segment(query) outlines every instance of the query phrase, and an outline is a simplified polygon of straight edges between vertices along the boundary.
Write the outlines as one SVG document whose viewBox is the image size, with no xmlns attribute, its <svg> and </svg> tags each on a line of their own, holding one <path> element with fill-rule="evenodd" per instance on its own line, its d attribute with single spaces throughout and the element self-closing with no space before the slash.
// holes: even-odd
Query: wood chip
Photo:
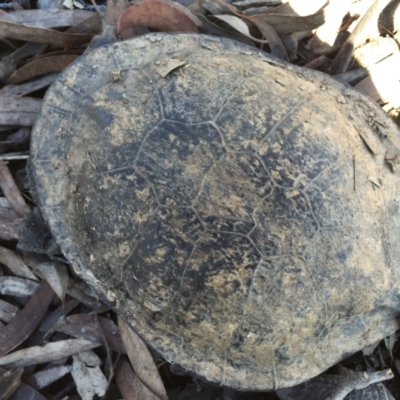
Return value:
<svg viewBox="0 0 400 400">
<path fill-rule="evenodd" d="M 100 346 L 100 344 L 82 339 L 71 339 L 55 342 L 51 342 L 43 346 L 36 346 L 16 351 L 10 354 L 0 357 L 0 366 L 4 366 L 8 368 L 12 368 L 25 367 L 57 360 L 84 351 Z"/>
<path fill-rule="evenodd" d="M 72 371 L 72 365 L 64 365 L 56 367 L 45 369 L 41 371 L 35 373 L 25 378 L 25 381 L 32 386 L 35 390 L 40 390 L 60 379 Z"/>
<path fill-rule="evenodd" d="M 105 377 L 100 368 L 101 361 L 97 355 L 92 351 L 84 351 L 73 356 L 73 369 L 71 373 L 76 384 L 77 390 L 82 399 L 83 400 L 91 400 L 96 396 L 104 396 L 108 385 L 107 379 Z"/>
</svg>

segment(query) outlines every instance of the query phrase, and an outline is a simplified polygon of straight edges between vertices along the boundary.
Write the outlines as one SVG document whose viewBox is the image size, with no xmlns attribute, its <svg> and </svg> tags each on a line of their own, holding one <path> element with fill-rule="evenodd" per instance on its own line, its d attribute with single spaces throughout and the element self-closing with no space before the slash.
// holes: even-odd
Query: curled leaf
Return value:
<svg viewBox="0 0 400 400">
<path fill-rule="evenodd" d="M 117 30 L 118 34 L 129 28 L 136 27 L 148 27 L 156 29 L 160 31 L 173 31 L 196 32 L 201 25 L 201 21 L 185 7 L 171 0 L 144 0 L 144 1 L 127 9 L 126 11 L 122 13 L 118 21 Z"/>
<path fill-rule="evenodd" d="M 214 15 L 214 17 L 225 22 L 237 31 L 256 42 L 261 43 L 268 43 L 268 41 L 266 40 L 261 40 L 253 37 L 250 33 L 248 25 L 241 19 L 238 17 L 230 15 L 224 15 Z"/>
</svg>

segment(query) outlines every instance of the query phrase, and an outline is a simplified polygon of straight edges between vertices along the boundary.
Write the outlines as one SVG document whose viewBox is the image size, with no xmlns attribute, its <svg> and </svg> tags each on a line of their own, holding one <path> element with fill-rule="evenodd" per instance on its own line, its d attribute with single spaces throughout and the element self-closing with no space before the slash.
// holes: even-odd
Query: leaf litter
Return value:
<svg viewBox="0 0 400 400">
<path fill-rule="evenodd" d="M 297 65 L 320 70 L 350 84 L 378 102 L 389 115 L 399 120 L 400 100 L 399 50 L 400 36 L 399 1 L 379 0 L 183 0 L 178 1 L 164 0 L 106 0 L 105 12 L 88 11 L 92 5 L 82 0 L 67 3 L 47 2 L 33 0 L 31 9 L 25 9 L 15 2 L 11 11 L 0 13 L 0 33 L 2 50 L 0 66 L 0 157 L 9 154 L 9 163 L 0 160 L 0 355 L 0 399 L 33 400 L 68 398 L 94 399 L 116 390 L 119 397 L 128 400 L 187 399 L 197 400 L 222 399 L 287 399 L 296 400 L 328 397 L 364 400 L 371 398 L 400 399 L 400 385 L 383 379 L 391 376 L 385 372 L 392 364 L 399 370 L 400 356 L 396 334 L 390 341 L 390 349 L 381 342 L 348 360 L 342 364 L 382 372 L 372 376 L 382 378 L 366 388 L 357 388 L 361 375 L 348 379 L 320 377 L 294 388 L 274 393 L 241 393 L 211 386 L 196 380 L 150 351 L 135 332 L 106 305 L 69 269 L 53 244 L 47 244 L 52 258 L 17 250 L 19 224 L 36 204 L 19 179 L 17 172 L 26 167 L 26 160 L 18 155 L 29 149 L 30 127 L 34 124 L 45 90 L 69 64 L 87 49 L 109 42 L 137 36 L 153 30 L 199 32 L 205 34 L 233 38 Z M 160 60 L 159 74 L 165 78 L 174 68 L 185 68 L 184 63 L 176 59 Z"/>
</svg>

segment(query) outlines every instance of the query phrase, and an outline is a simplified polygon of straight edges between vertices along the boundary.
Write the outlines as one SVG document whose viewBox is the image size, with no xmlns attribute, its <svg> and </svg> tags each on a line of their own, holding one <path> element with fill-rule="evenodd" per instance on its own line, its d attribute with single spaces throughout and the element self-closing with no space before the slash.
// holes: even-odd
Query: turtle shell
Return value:
<svg viewBox="0 0 400 400">
<path fill-rule="evenodd" d="M 49 89 L 32 136 L 31 163 L 37 200 L 50 230 L 75 271 L 99 293 L 139 334 L 167 360 L 206 380 L 239 389 L 265 390 L 291 386 L 312 377 L 358 350 L 398 329 L 400 252 L 399 175 L 397 171 L 400 131 L 375 103 L 353 89 L 324 75 L 275 60 L 254 49 L 231 40 L 191 34 L 166 34 L 156 33 L 95 49 L 77 60 Z"/>
</svg>

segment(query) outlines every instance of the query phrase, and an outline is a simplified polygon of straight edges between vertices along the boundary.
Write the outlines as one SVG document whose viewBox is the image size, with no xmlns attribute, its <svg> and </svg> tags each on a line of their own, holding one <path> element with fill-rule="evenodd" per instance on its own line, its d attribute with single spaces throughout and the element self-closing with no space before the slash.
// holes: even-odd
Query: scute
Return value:
<svg viewBox="0 0 400 400">
<path fill-rule="evenodd" d="M 312 71 L 285 64 L 234 41 L 200 35 L 156 33 L 93 50 L 76 61 L 49 90 L 32 135 L 31 165 L 37 199 L 46 222 L 71 265 L 138 333 L 166 359 L 211 382 L 244 390 L 263 390 L 290 386 L 311 378 L 352 353 L 398 329 L 400 266 L 400 191 L 399 172 L 384 161 L 388 150 L 400 153 L 400 131 L 374 103 L 347 86 Z M 172 59 L 181 61 L 183 65 L 164 76 L 158 69 Z M 372 124 L 371 114 L 386 125 Z"/>
</svg>

